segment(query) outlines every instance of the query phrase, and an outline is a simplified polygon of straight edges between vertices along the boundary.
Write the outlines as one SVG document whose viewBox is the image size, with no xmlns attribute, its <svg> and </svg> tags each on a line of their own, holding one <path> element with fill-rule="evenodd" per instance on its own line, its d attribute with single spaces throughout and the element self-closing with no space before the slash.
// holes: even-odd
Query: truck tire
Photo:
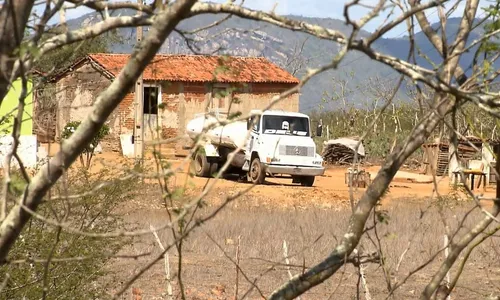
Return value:
<svg viewBox="0 0 500 300">
<path fill-rule="evenodd" d="M 255 157 L 252 161 L 250 167 L 250 168 L 247 174 L 248 181 L 249 181 L 255 184 L 263 184 L 265 181 L 265 172 L 263 164 L 261 163 L 259 158 Z"/>
<path fill-rule="evenodd" d="M 209 177 L 215 177 L 215 176 L 219 171 L 219 164 L 216 162 L 209 162 Z"/>
<path fill-rule="evenodd" d="M 315 176 L 301 176 L 300 178 L 300 182 L 302 186 L 306 186 L 311 187 L 313 186 L 315 180 Z"/>
<path fill-rule="evenodd" d="M 214 162 L 209 162 L 204 152 L 205 151 L 197 151 L 194 158 L 194 172 L 197 177 L 211 177 L 216 173 L 218 168 L 218 164 Z"/>
</svg>

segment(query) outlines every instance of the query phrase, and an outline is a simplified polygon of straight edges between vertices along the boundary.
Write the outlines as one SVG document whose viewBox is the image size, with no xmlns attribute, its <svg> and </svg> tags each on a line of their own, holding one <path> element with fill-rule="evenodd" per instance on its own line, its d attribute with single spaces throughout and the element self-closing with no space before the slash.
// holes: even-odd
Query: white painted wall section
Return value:
<svg viewBox="0 0 500 300">
<path fill-rule="evenodd" d="M 37 140 L 36 135 L 28 135 L 24 136 L 20 136 L 20 141 L 18 147 L 17 152 L 24 166 L 28 168 L 32 168 L 36 167 L 37 163 Z M 6 156 L 12 149 L 13 143 L 13 138 L 9 134 L 4 136 L 0 136 L 0 167 L 4 168 Z M 19 167 L 17 160 L 13 157 L 11 161 L 11 167 Z"/>
</svg>

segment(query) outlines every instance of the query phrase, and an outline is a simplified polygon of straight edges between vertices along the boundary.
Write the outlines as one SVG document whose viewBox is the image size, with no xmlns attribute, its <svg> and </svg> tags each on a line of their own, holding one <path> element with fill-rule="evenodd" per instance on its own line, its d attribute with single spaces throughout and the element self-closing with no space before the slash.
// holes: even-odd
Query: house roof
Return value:
<svg viewBox="0 0 500 300">
<path fill-rule="evenodd" d="M 177 81 L 190 82 L 259 83 L 297 83 L 300 81 L 289 73 L 266 59 L 261 57 L 206 56 L 204 55 L 167 55 L 157 54 L 143 72 L 143 80 Z M 72 66 L 55 76 L 59 78 L 77 68 L 82 64 L 88 61 L 101 68 L 108 76 L 112 78 L 116 77 L 126 64 L 131 55 L 127 54 L 118 54 L 97 53 L 89 55 Z"/>
</svg>

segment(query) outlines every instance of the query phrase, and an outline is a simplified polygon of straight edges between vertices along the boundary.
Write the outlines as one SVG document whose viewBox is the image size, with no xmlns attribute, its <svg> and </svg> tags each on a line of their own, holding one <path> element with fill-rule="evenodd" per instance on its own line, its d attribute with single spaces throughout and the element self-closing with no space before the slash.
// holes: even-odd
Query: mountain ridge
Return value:
<svg viewBox="0 0 500 300">
<path fill-rule="evenodd" d="M 185 40 L 177 31 L 171 34 L 160 49 L 159 53 L 183 54 L 192 54 L 194 49 L 203 54 L 222 54 L 242 56 L 262 56 L 284 68 L 299 78 L 305 74 L 306 68 L 317 68 L 330 62 L 340 52 L 340 46 L 330 41 L 320 39 L 301 32 L 295 32 L 262 22 L 244 19 L 233 16 L 220 25 L 197 32 L 192 40 Z M 341 104 L 330 94 L 334 94 L 339 83 L 346 85 L 347 96 L 352 104 L 359 107 L 370 105 L 370 94 L 364 89 L 370 80 L 373 85 L 380 84 L 380 80 L 388 86 L 395 84 L 398 78 L 398 73 L 387 66 L 373 60 L 361 53 L 351 50 L 337 69 L 327 71 L 311 79 L 301 90 L 300 103 L 300 112 L 307 112 L 320 109 L 335 109 Z M 410 44 L 407 36 L 392 38 L 382 38 L 373 44 L 373 49 L 403 60 L 407 59 Z M 343 21 L 331 18 L 322 18 L 295 16 L 284 16 L 300 21 L 304 21 L 337 30 L 348 35 L 352 31 Z M 221 19 L 225 15 L 198 15 L 182 21 L 177 28 L 183 31 L 192 31 Z M 135 43 L 136 28 L 120 28 L 119 33 L 123 40 L 123 44 L 112 44 L 111 53 L 131 53 Z M 415 34 L 416 45 L 434 62 L 441 62 L 440 56 L 421 31 Z M 87 25 L 101 19 L 94 12 L 68 21 L 69 28 L 76 28 Z M 446 34 L 449 40 L 455 35 L 460 18 L 450 18 L 447 23 Z M 464 54 L 459 64 L 466 70 L 473 58 L 473 52 Z M 476 28 L 471 33 L 467 44 L 476 39 L 483 32 L 483 28 Z M 427 68 L 434 68 L 425 58 L 419 57 L 416 62 Z M 403 101 L 409 100 L 405 89 L 399 89 L 397 97 Z M 133 11 L 121 10 L 113 13 L 133 15 Z M 362 30 L 358 35 L 363 38 L 371 33 Z M 286 65 L 290 57 L 294 58 L 291 65 Z M 148 33 L 148 28 L 144 27 L 144 34 Z M 378 83 L 372 80 L 379 77 Z M 298 48 L 303 50 L 298 55 Z M 304 65 L 299 68 L 301 61 Z M 494 67 L 500 67 L 498 63 Z M 436 28 L 437 24 L 431 25 Z"/>
</svg>

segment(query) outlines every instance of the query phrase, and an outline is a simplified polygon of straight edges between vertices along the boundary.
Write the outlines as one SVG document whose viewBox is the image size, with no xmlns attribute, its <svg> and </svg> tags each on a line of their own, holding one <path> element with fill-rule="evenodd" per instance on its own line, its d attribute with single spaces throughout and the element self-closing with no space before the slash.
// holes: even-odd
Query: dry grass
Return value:
<svg viewBox="0 0 500 300">
<path fill-rule="evenodd" d="M 253 201 L 249 195 L 238 199 L 237 205 L 231 205 L 217 216 L 190 235 L 184 245 L 183 258 L 183 278 L 191 299 L 197 299 L 195 295 L 221 295 L 222 299 L 227 299 L 234 294 L 235 266 L 227 256 L 234 258 L 238 236 L 241 236 L 241 269 L 266 295 L 288 279 L 284 264 L 282 244 L 286 240 L 291 258 L 292 273 L 296 274 L 320 261 L 330 253 L 346 229 L 349 210 L 311 208 L 305 209 L 270 209 L 246 205 Z M 397 299 L 407 299 L 418 298 L 420 292 L 443 260 L 444 254 L 438 253 L 443 245 L 444 232 L 443 217 L 452 229 L 456 229 L 472 203 L 466 203 L 443 209 L 441 213 L 437 206 L 428 207 L 428 203 L 415 204 L 402 199 L 386 207 L 389 223 L 377 225 L 386 266 L 392 279 L 402 280 L 408 273 L 424 264 L 437 253 L 437 258 L 420 272 L 413 276 L 395 294 Z M 492 293 L 500 294 L 500 288 L 494 284 L 500 279 L 499 244 L 499 237 L 495 237 L 476 249 L 471 256 L 454 295 L 454 299 L 479 299 Z M 349 265 L 324 284 L 307 293 L 302 299 L 326 299 L 333 294 L 332 299 L 349 299 L 356 296 L 357 271 Z M 133 285 L 142 289 L 146 299 L 153 299 L 153 295 L 161 295 L 166 288 L 162 261 Z M 388 294 L 382 269 L 379 265 L 370 264 L 367 271 L 371 292 L 375 299 L 384 299 Z M 130 215 L 129 221 L 145 226 L 162 224 L 166 219 L 166 214 L 160 210 L 147 210 Z M 160 253 L 152 235 L 140 238 L 125 251 Z M 144 264 L 146 260 L 140 259 L 136 262 L 117 262 L 113 267 L 123 270 L 116 276 L 122 281 L 136 269 Z M 467 229 L 484 215 L 475 210 L 466 220 L 460 233 Z M 240 277 L 240 298 L 252 285 L 244 277 Z M 376 249 L 375 245 L 365 236 L 361 245 L 367 252 Z M 178 258 L 176 251 L 171 251 L 171 269 L 175 271 Z M 161 240 L 165 243 L 172 240 L 171 232 L 159 232 Z M 250 299 L 259 299 L 259 292 L 255 288 L 250 295 Z M 395 272 L 398 262 L 405 251 L 399 272 Z M 208 206 L 203 213 L 207 213 L 213 208 Z M 373 229 L 369 236 L 375 237 Z M 174 281 L 174 290 L 178 290 Z M 218 290 L 213 290 L 219 284 Z"/>
</svg>

